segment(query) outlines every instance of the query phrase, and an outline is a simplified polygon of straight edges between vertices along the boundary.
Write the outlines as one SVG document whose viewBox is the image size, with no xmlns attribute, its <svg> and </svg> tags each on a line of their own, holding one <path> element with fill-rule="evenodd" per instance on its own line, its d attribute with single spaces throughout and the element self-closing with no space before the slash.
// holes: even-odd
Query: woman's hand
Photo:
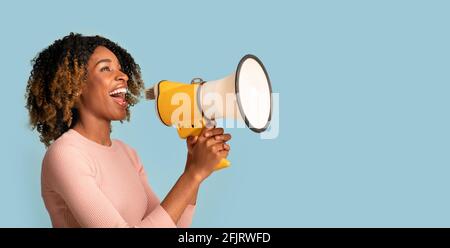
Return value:
<svg viewBox="0 0 450 248">
<path fill-rule="evenodd" d="M 207 178 L 214 170 L 215 166 L 220 162 L 220 160 L 227 157 L 231 147 L 225 143 L 231 139 L 231 134 L 224 134 L 224 128 L 211 128 L 205 127 L 202 131 L 200 135 L 195 137 L 191 136 L 187 138 L 188 155 L 185 172 L 200 181 L 200 182 Z"/>
</svg>

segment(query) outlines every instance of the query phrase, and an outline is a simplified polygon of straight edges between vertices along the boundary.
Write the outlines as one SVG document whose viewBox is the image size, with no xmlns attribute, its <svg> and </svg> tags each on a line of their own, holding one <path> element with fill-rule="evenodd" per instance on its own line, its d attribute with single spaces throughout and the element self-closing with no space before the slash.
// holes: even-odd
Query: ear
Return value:
<svg viewBox="0 0 450 248">
<path fill-rule="evenodd" d="M 86 91 L 87 85 L 86 79 L 85 81 L 84 79 L 80 86 L 80 89 L 75 95 L 76 100 L 75 101 L 74 108 L 79 109 L 80 109 L 81 105 L 81 96 L 82 96 L 84 91 Z"/>
<path fill-rule="evenodd" d="M 78 110 L 79 108 L 80 103 L 79 102 L 80 100 L 78 99 L 80 98 L 76 99 L 73 107 L 74 108 Z"/>
<path fill-rule="evenodd" d="M 75 94 L 75 98 L 76 98 L 74 106 L 74 108 L 79 109 L 81 103 L 80 100 L 81 102 L 81 97 L 83 89 L 80 90 L 80 91 Z"/>
</svg>

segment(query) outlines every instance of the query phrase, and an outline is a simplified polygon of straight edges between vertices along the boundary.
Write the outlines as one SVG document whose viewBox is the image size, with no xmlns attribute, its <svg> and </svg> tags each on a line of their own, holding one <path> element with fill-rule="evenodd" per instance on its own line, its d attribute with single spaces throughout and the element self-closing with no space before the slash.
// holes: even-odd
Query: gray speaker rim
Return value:
<svg viewBox="0 0 450 248">
<path fill-rule="evenodd" d="M 272 111 L 273 109 L 272 90 L 271 82 L 268 74 L 261 60 L 256 56 L 252 54 L 248 54 L 241 58 L 241 59 L 237 67 L 235 77 L 235 89 L 237 104 L 242 117 L 244 118 L 244 121 L 248 128 L 253 131 L 257 133 L 260 133 L 265 131 L 269 126 L 271 121 Z M 239 76 L 241 68 L 243 64 L 247 59 L 253 59 L 260 65 L 264 72 L 267 79 L 267 81 L 270 93 L 270 112 L 265 126 L 261 128 L 256 128 L 252 126 L 247 117 L 244 111 L 242 106 L 242 102 L 240 98 L 239 89 Z"/>
</svg>

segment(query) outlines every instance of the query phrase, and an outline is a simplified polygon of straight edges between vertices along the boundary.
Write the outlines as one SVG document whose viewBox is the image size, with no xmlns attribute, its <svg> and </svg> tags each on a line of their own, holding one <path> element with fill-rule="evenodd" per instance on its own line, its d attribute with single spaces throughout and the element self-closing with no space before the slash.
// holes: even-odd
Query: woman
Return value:
<svg viewBox="0 0 450 248">
<path fill-rule="evenodd" d="M 144 87 L 139 67 L 128 52 L 108 39 L 98 36 L 89 37 L 71 33 L 40 52 L 33 61 L 33 66 L 26 91 L 27 107 L 30 117 L 30 125 L 40 133 L 40 139 L 48 149 L 42 163 L 42 196 L 54 227 L 188 227 L 191 223 L 196 203 L 198 189 L 201 184 L 212 172 L 215 165 L 223 158 L 227 157 L 230 147 L 226 142 L 232 138 L 220 128 L 207 127 L 197 138 L 190 137 L 187 141 L 188 152 L 185 170 L 161 203 L 149 185 L 144 168 L 135 150 L 119 140 L 110 140 L 111 121 L 130 119 L 130 106 L 136 104 Z"/>
</svg>

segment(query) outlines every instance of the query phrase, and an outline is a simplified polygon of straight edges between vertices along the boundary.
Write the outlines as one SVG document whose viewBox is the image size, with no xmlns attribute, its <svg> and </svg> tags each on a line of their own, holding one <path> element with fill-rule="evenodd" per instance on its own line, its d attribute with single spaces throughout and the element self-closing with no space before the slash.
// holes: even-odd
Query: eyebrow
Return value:
<svg viewBox="0 0 450 248">
<path fill-rule="evenodd" d="M 98 61 L 97 61 L 95 65 L 96 67 L 99 63 L 106 62 L 112 62 L 111 59 L 102 59 Z"/>
</svg>

